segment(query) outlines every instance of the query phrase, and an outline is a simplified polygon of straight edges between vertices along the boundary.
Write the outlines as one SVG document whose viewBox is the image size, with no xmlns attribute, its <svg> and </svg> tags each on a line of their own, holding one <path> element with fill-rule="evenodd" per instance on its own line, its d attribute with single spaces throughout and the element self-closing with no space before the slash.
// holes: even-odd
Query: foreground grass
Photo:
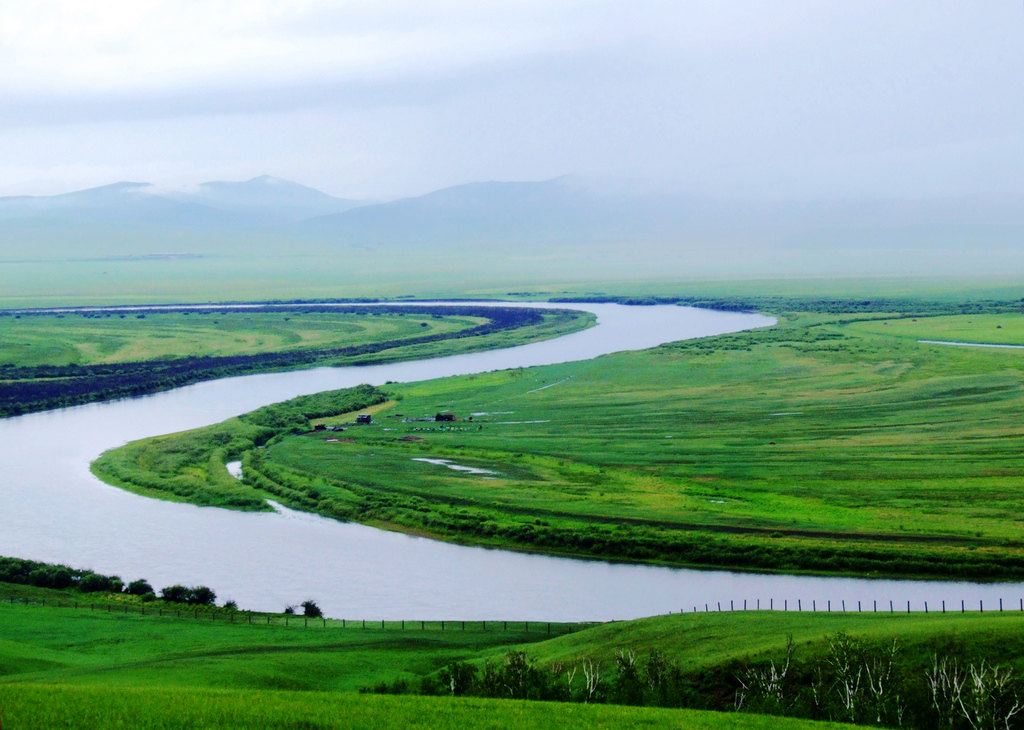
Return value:
<svg viewBox="0 0 1024 730">
<path fill-rule="evenodd" d="M 501 662 L 506 651 L 523 650 L 543 667 L 569 667 L 586 660 L 601 668 L 607 682 L 614 682 L 616 655 L 625 649 L 643 657 L 655 649 L 683 671 L 680 697 L 693 708 L 730 709 L 738 673 L 746 666 L 782 658 L 789 636 L 795 641 L 797 670 L 802 672 L 827 651 L 830 636 L 842 631 L 870 647 L 884 647 L 897 637 L 900 649 L 897 670 L 911 681 L 922 679 L 936 652 L 1024 669 L 1024 616 L 1018 613 L 949 615 L 823 614 L 765 612 L 673 615 L 594 626 L 551 638 L 517 628 L 480 630 L 479 625 L 452 631 L 359 627 L 243 624 L 0 602 L 0 701 L 5 727 L 361 727 L 372 724 L 448 727 L 447 722 L 469 727 L 645 726 L 763 728 L 820 727 L 781 718 L 671 710 L 457 698 L 364 696 L 353 694 L 362 688 L 403 679 L 412 689 L 453 662 Z M 929 700 L 910 686 L 905 698 L 911 708 L 923 709 Z M 52 599 L 55 592 L 19 587 L 20 594 Z"/>
<path fill-rule="evenodd" d="M 300 692 L 262 691 L 137 689 L 46 685 L 38 686 L 0 686 L 0 717 L 9 728 L 94 728 L 98 727 L 155 728 L 362 728 L 399 727 L 461 730 L 465 728 L 581 728 L 670 727 L 691 730 L 734 728 L 741 730 L 792 730 L 849 726 L 764 716 L 723 714 L 714 712 L 596 705 L 564 704 L 468 698 L 401 697 Z"/>
</svg>

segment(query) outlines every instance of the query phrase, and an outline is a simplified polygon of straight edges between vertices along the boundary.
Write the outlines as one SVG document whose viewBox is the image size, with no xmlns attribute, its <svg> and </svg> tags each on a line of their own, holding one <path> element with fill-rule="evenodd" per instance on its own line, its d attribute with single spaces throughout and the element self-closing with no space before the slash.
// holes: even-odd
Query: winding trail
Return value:
<svg viewBox="0 0 1024 730">
<path fill-rule="evenodd" d="M 247 608 L 277 610 L 312 596 L 330 615 L 357 618 L 584 620 L 621 619 L 705 606 L 754 604 L 808 608 L 811 601 L 855 604 L 858 600 L 896 603 L 968 599 L 992 605 L 1002 595 L 1015 604 L 1024 584 L 989 585 L 730 573 L 586 561 L 455 545 L 287 510 L 252 514 L 149 499 L 101 483 L 88 471 L 89 464 L 100 452 L 134 439 L 198 427 L 301 394 L 365 383 L 408 381 L 594 358 L 611 352 L 649 348 L 667 342 L 770 325 L 773 319 L 757 314 L 717 312 L 676 306 L 630 307 L 617 305 L 520 303 L 512 306 L 574 308 L 597 314 L 597 326 L 552 340 L 506 349 L 382 365 L 304 370 L 221 379 L 139 398 L 91 404 L 0 420 L 0 554 L 74 564 L 129 578 L 145 577 L 158 586 L 179 582 L 211 585 L 222 599 L 234 599 Z"/>
</svg>

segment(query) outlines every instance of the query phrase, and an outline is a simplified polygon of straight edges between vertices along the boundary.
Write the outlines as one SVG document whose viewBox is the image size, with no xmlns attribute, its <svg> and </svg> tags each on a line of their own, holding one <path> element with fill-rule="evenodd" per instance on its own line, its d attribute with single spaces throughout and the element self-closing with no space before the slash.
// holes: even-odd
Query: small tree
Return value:
<svg viewBox="0 0 1024 730">
<path fill-rule="evenodd" d="M 191 595 L 188 601 L 190 604 L 211 606 L 215 605 L 216 595 L 213 590 L 205 586 L 198 586 L 191 589 Z"/>
<path fill-rule="evenodd" d="M 130 595 L 142 596 L 148 593 L 154 593 L 152 586 L 144 579 L 139 579 L 129 582 L 125 590 Z"/>
<path fill-rule="evenodd" d="M 170 586 L 164 587 L 161 591 L 161 597 L 166 601 L 176 603 L 184 603 L 188 602 L 191 595 L 190 589 L 182 585 L 175 584 Z"/>
<path fill-rule="evenodd" d="M 315 601 L 310 599 L 305 601 L 300 604 L 303 610 L 303 617 L 320 618 L 324 616 L 322 611 Z"/>
</svg>

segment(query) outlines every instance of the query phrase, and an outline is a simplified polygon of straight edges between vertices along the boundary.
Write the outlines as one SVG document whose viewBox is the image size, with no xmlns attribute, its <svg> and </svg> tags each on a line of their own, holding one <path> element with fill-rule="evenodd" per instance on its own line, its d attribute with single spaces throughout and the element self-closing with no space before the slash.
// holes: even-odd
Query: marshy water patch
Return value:
<svg viewBox="0 0 1024 730">
<path fill-rule="evenodd" d="M 235 461 L 227 462 L 225 466 L 229 474 L 236 479 L 243 479 L 243 474 L 242 463 L 239 459 Z"/>
<path fill-rule="evenodd" d="M 419 457 L 414 457 L 411 460 L 445 467 L 452 470 L 469 474 L 491 476 L 499 475 L 499 472 L 492 470 L 475 467 L 471 467 L 455 463 L 450 460 L 446 459 Z"/>
</svg>

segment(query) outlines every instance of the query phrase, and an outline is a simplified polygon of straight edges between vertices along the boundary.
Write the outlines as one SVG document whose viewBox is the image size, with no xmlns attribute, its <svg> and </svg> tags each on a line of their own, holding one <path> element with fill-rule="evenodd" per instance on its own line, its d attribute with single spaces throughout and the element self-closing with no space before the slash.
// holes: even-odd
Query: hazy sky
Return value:
<svg viewBox="0 0 1024 730">
<path fill-rule="evenodd" d="M 670 0 L 484 2 L 412 0 L 272 2 L 259 0 L 51 2 L 13 1 L 0 3 L 0 194 L 50 193 L 130 178 L 174 186 L 210 179 L 240 179 L 266 173 L 298 180 L 339 195 L 385 197 L 478 179 L 539 179 L 565 174 L 637 179 L 719 195 L 811 196 L 1017 194 L 1024 192 L 1024 12 L 1021 0 L 749 0 Z"/>
</svg>

